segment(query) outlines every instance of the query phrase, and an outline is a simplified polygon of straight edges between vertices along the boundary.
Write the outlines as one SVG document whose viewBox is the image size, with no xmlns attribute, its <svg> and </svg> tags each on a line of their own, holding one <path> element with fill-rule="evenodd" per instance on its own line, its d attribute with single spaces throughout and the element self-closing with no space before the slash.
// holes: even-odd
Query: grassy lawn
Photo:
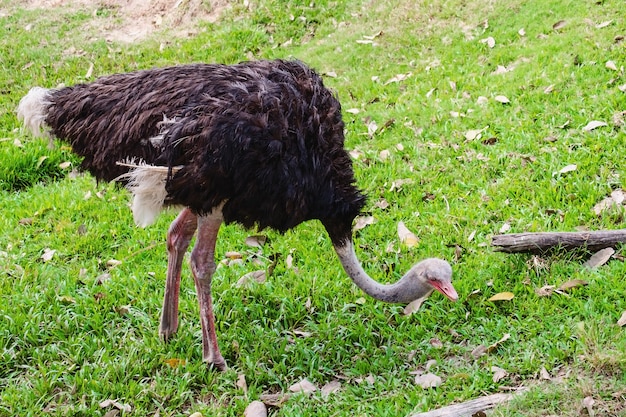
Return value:
<svg viewBox="0 0 626 417">
<path fill-rule="evenodd" d="M 200 22 L 190 36 L 169 25 L 136 42 L 107 41 L 102 29 L 121 20 L 118 8 L 97 5 L 68 8 L 28 9 L 19 2 L 0 0 L 0 416 L 87 415 L 179 416 L 199 412 L 206 416 L 241 416 L 249 402 L 275 395 L 282 400 L 268 409 L 274 416 L 405 416 L 494 393 L 530 388 L 493 414 L 499 416 L 626 416 L 626 335 L 617 322 L 626 308 L 626 270 L 620 245 L 609 262 L 591 271 L 582 265 L 590 254 L 558 252 L 540 257 L 496 253 L 490 247 L 491 236 L 503 232 L 624 229 L 624 208 L 614 206 L 597 215 L 592 208 L 612 192 L 625 187 L 626 103 L 626 24 L 622 0 L 393 1 L 267 1 L 233 2 L 214 23 Z M 71 85 L 115 72 L 192 62 L 232 63 L 256 58 L 297 58 L 317 69 L 341 100 L 358 184 L 370 196 L 365 212 L 376 220 L 355 233 L 358 254 L 366 270 L 383 283 L 395 281 L 417 260 L 436 255 L 452 262 L 460 301 L 454 304 L 435 293 L 416 314 L 404 316 L 402 306 L 376 302 L 359 291 L 344 274 L 322 225 L 310 221 L 283 235 L 228 225 L 221 230 L 216 253 L 221 264 L 213 280 L 220 346 L 230 369 L 220 374 L 203 366 L 197 300 L 187 264 L 183 269 L 179 332 L 168 345 L 160 342 L 157 331 L 165 278 L 165 232 L 175 213 L 162 214 L 157 224 L 143 230 L 134 226 L 126 191 L 73 170 L 81 162 L 61 143 L 51 147 L 21 130 L 14 111 L 19 101 L 31 86 Z M 341 384 L 338 392 L 289 395 L 289 387 L 305 378 L 319 389 L 332 382 Z M 241 276 L 257 269 L 272 269 L 265 283 L 237 286 Z M 410 248 L 400 242 L 396 230 L 400 221 L 419 236 L 419 244 Z M 541 297 L 538 289 L 580 279 L 587 284 Z M 422 388 L 414 379 L 428 371 L 443 379 L 437 388 Z M 268 240 L 260 249 L 245 245 L 247 235 L 264 234 Z M 501 291 L 515 294 L 511 301 L 488 301 Z M 243 263 L 227 262 L 229 250 L 243 254 Z M 584 129 L 592 121 L 604 122 L 599 128 Z M 120 407 L 101 405 L 106 400 L 116 400 Z M 479 347 L 497 344 L 479 356 Z"/>
</svg>

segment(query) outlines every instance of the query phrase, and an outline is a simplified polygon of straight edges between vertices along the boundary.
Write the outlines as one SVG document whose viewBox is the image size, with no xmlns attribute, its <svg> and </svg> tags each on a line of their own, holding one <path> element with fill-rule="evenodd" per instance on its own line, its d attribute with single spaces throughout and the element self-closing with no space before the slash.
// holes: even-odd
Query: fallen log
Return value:
<svg viewBox="0 0 626 417">
<path fill-rule="evenodd" d="M 559 249 L 570 250 L 580 248 L 593 252 L 609 247 L 614 247 L 616 244 L 626 242 L 626 229 L 621 229 L 617 230 L 596 231 L 578 232 L 535 232 L 494 235 L 491 242 L 495 251 L 510 253 L 526 252 L 528 253 L 539 254 L 547 252 L 553 249 Z"/>
<path fill-rule="evenodd" d="M 469 417 L 475 414 L 492 408 L 501 403 L 506 402 L 525 390 L 521 390 L 515 393 L 507 394 L 502 393 L 489 395 L 462 403 L 448 406 L 434 410 L 411 415 L 410 417 Z"/>
</svg>

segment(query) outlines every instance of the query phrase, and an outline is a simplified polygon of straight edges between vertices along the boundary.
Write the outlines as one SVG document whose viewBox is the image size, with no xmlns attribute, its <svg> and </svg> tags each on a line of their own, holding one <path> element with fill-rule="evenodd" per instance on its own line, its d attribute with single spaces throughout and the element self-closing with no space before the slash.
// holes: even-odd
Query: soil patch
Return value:
<svg viewBox="0 0 626 417">
<path fill-rule="evenodd" d="M 87 30 L 107 40 L 127 43 L 144 39 L 157 30 L 170 29 L 178 36 L 193 34 L 198 22 L 204 21 L 213 22 L 217 21 L 223 12 L 234 0 L 21 0 L 16 4 L 29 9 L 71 8 L 85 9 L 91 12 L 94 17 Z"/>
</svg>

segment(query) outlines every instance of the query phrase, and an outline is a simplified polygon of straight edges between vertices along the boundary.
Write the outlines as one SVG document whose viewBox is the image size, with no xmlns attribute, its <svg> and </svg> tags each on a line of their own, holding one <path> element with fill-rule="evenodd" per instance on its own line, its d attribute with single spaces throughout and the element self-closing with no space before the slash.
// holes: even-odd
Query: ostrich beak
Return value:
<svg viewBox="0 0 626 417">
<path fill-rule="evenodd" d="M 458 294 L 454 287 L 453 287 L 451 283 L 447 282 L 434 281 L 430 281 L 430 283 L 434 288 L 445 296 L 445 297 L 454 302 L 458 300 Z"/>
</svg>

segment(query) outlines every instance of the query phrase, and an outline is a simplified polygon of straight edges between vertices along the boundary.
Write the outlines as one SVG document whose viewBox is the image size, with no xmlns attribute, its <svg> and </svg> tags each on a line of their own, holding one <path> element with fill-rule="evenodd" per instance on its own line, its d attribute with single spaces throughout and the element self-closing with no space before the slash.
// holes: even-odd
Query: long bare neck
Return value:
<svg viewBox="0 0 626 417">
<path fill-rule="evenodd" d="M 363 269 L 355 253 L 354 246 L 351 240 L 349 240 L 338 244 L 334 243 L 334 248 L 345 271 L 357 286 L 370 296 L 381 301 L 393 303 L 407 303 L 428 295 L 432 292 L 434 288 L 423 280 L 419 279 L 411 279 L 413 274 L 415 274 L 415 267 L 410 270 L 396 283 L 387 285 L 379 283 L 370 277 Z"/>
</svg>

